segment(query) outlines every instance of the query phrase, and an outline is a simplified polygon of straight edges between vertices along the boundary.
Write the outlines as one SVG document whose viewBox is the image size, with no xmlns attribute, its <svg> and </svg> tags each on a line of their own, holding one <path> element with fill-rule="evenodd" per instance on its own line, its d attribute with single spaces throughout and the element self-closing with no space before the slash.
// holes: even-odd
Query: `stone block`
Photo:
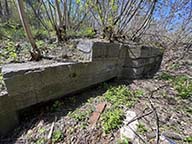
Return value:
<svg viewBox="0 0 192 144">
<path fill-rule="evenodd" d="M 120 77 L 124 79 L 138 79 L 143 77 L 143 75 L 144 67 L 137 68 L 133 68 L 129 67 L 131 68 L 127 67 L 125 67 L 122 69 L 121 76 Z"/>
<path fill-rule="evenodd" d="M 98 59 L 96 58 L 105 58 L 118 57 L 119 53 L 119 46 L 120 46 L 119 44 L 111 43 L 105 43 L 107 42 L 103 43 L 99 42 L 94 42 L 93 49 L 93 53 L 92 55 L 93 61 L 96 60 Z"/>
<path fill-rule="evenodd" d="M 163 55 L 163 51 L 161 49 L 148 46 L 136 45 L 131 45 L 133 46 L 129 46 L 128 52 L 128 56 L 133 59 L 142 58 L 146 58 L 159 56 Z"/>
</svg>

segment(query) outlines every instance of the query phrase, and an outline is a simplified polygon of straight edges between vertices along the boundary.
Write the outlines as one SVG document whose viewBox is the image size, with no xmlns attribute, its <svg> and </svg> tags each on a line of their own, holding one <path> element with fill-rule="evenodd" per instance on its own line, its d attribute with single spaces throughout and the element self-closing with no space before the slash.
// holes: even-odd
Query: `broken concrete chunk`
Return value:
<svg viewBox="0 0 192 144">
<path fill-rule="evenodd" d="M 78 46 L 77 44 L 77 49 L 81 50 L 82 52 L 91 53 L 92 51 L 92 47 L 94 43 L 91 41 L 79 41 Z"/>
<path fill-rule="evenodd" d="M 136 113 L 132 111 L 127 111 L 126 114 L 126 119 L 124 120 L 124 124 L 122 128 L 120 130 L 120 135 L 122 140 L 127 138 L 131 140 L 132 141 L 137 141 L 136 135 L 135 133 L 137 130 L 137 125 L 139 124 L 137 120 L 134 121 L 129 124 L 128 123 L 136 117 Z"/>
</svg>

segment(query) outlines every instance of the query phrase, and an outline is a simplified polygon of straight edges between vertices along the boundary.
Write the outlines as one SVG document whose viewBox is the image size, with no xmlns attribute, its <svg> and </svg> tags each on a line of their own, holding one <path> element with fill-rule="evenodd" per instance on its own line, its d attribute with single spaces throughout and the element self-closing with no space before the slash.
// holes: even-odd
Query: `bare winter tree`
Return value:
<svg viewBox="0 0 192 144">
<path fill-rule="evenodd" d="M 140 35 L 140 34 L 150 23 L 155 6 L 157 2 L 157 0 L 147 1 L 149 0 L 137 0 L 139 1 L 132 0 L 128 1 L 122 0 L 113 1 L 115 0 L 98 0 L 94 1 L 88 0 L 87 2 L 90 12 L 95 20 L 98 24 L 99 25 L 99 29 L 102 29 L 103 37 L 105 37 L 110 40 L 116 37 L 120 37 L 122 35 L 127 35 L 127 33 L 130 29 L 129 25 L 136 15 L 140 14 L 144 18 L 140 25 L 139 24 L 138 28 L 132 36 L 132 37 L 136 37 Z M 148 6 L 145 5 L 147 4 Z"/>
<path fill-rule="evenodd" d="M 192 17 L 191 0 L 176 0 L 172 2 L 168 0 L 164 0 L 162 1 L 157 3 L 156 10 L 156 15 L 158 15 L 158 19 L 153 19 L 149 28 L 143 34 L 143 41 L 152 43 L 150 42 L 160 43 L 157 45 L 162 45 L 163 47 L 170 48 L 177 47 L 177 45 L 179 45 L 183 43 L 191 43 L 192 33 Z"/>
</svg>

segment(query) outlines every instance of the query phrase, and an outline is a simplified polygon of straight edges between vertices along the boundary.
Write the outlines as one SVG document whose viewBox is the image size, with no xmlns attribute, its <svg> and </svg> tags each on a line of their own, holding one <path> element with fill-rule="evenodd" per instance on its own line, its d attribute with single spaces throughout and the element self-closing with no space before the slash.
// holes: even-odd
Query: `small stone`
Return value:
<svg viewBox="0 0 192 144">
<path fill-rule="evenodd" d="M 31 136 L 31 135 L 33 132 L 33 130 L 29 129 L 27 132 L 27 136 Z"/>
<path fill-rule="evenodd" d="M 37 127 L 42 127 L 44 123 L 44 120 L 42 120 L 38 123 Z"/>
</svg>

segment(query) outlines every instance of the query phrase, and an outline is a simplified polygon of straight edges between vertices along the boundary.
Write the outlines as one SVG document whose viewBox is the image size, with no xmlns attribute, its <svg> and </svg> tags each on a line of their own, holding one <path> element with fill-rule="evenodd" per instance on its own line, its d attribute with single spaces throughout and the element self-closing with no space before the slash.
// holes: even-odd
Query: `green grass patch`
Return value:
<svg viewBox="0 0 192 144">
<path fill-rule="evenodd" d="M 69 111 L 68 116 L 76 120 L 77 121 L 83 121 L 90 116 L 90 115 L 93 110 L 91 109 L 85 110 L 83 111 L 79 109 L 76 109 L 75 111 L 71 113 Z"/>
<path fill-rule="evenodd" d="M 140 123 L 137 125 L 138 127 L 137 131 L 141 134 L 143 134 L 147 132 L 148 130 L 145 126 L 144 124 Z"/>
<path fill-rule="evenodd" d="M 122 109 L 116 108 L 118 109 L 110 110 L 108 111 L 103 114 L 101 118 L 102 123 L 102 127 L 105 133 L 107 134 L 111 132 L 113 130 L 119 128 L 120 125 L 121 127 L 124 117 L 124 113 Z"/>
<path fill-rule="evenodd" d="M 174 89 L 178 92 L 178 96 L 184 99 L 186 99 L 190 97 L 191 95 L 192 97 L 192 79 L 184 75 L 174 76 L 173 76 L 168 73 L 162 73 L 162 76 L 161 74 L 160 79 L 162 79 L 170 82 Z"/>
<path fill-rule="evenodd" d="M 185 142 L 192 143 L 192 136 L 189 136 L 185 138 L 184 141 Z"/>
<path fill-rule="evenodd" d="M 52 137 L 52 141 L 53 143 L 62 141 L 63 137 L 63 134 L 61 130 L 56 130 L 55 132 L 54 130 Z"/>
<path fill-rule="evenodd" d="M 163 72 L 159 77 L 160 80 L 170 80 L 174 78 L 175 77 L 166 72 Z"/>
<path fill-rule="evenodd" d="M 123 85 L 121 85 L 117 87 L 110 87 L 104 94 L 104 100 L 111 104 L 110 108 L 105 111 L 101 116 L 101 122 L 103 130 L 106 134 L 107 134 L 114 130 L 115 129 L 119 128 L 122 125 L 124 117 L 124 112 L 125 114 L 123 107 L 125 107 L 129 108 L 133 106 L 135 104 L 139 97 L 143 95 L 143 92 L 140 90 L 135 90 L 137 91 L 130 90 L 127 86 Z"/>
<path fill-rule="evenodd" d="M 37 144 L 45 144 L 46 143 L 46 139 L 44 138 L 40 138 L 34 143 Z"/>
<path fill-rule="evenodd" d="M 117 87 L 112 87 L 108 89 L 104 95 L 104 98 L 105 100 L 113 105 L 113 107 L 118 107 L 123 105 L 129 107 L 133 106 L 138 99 L 139 97 L 143 95 L 143 92 L 141 90 L 133 91 L 129 89 L 129 88 L 124 85 L 121 85 Z"/>
<path fill-rule="evenodd" d="M 125 137 L 123 139 L 119 139 L 117 140 L 117 144 L 132 144 L 130 139 Z"/>
<path fill-rule="evenodd" d="M 192 80 L 186 76 L 176 76 L 178 77 L 174 77 L 176 78 L 172 80 L 173 87 L 178 91 L 178 95 L 182 98 L 184 99 L 188 98 L 192 96 Z"/>
</svg>

